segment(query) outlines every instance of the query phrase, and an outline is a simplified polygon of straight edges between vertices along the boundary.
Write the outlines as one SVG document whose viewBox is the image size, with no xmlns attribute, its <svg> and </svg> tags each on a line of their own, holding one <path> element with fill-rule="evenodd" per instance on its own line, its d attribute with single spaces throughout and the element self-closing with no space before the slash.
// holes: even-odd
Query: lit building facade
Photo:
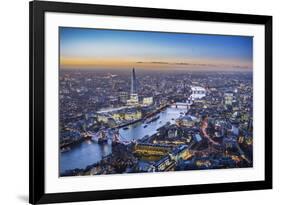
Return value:
<svg viewBox="0 0 281 205">
<path fill-rule="evenodd" d="M 133 120 L 137 120 L 142 118 L 142 113 L 140 111 L 136 110 L 132 111 L 125 112 L 124 117 L 124 119 L 129 121 Z"/>
<path fill-rule="evenodd" d="M 146 97 L 144 98 L 143 99 L 143 104 L 145 105 L 149 105 L 153 104 L 153 97 Z"/>
<path fill-rule="evenodd" d="M 206 96 L 206 89 L 202 87 L 198 86 L 192 86 L 191 88 L 192 94 L 190 95 L 190 99 L 193 100 L 197 100 L 202 98 Z"/>
<path fill-rule="evenodd" d="M 233 101 L 233 93 L 225 93 L 224 98 L 224 104 L 227 105 L 232 105 Z"/>
</svg>

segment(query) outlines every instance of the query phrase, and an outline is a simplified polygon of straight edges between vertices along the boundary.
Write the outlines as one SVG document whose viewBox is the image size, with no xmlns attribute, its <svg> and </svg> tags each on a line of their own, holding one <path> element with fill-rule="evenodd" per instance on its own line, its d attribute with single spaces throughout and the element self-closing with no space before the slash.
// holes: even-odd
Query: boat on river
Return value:
<svg viewBox="0 0 281 205">
<path fill-rule="evenodd" d="M 147 122 L 147 124 L 155 121 L 159 119 L 161 117 L 158 115 L 152 118 L 147 119 L 146 124 Z"/>
</svg>

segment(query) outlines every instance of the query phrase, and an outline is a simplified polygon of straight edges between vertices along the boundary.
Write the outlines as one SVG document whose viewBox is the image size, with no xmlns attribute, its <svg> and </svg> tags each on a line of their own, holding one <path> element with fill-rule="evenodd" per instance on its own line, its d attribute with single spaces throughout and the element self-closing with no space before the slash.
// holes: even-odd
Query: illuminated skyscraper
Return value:
<svg viewBox="0 0 281 205">
<path fill-rule="evenodd" d="M 131 94 L 136 94 L 137 92 L 136 83 L 136 79 L 135 70 L 133 67 L 131 77 Z"/>
<path fill-rule="evenodd" d="M 136 83 L 137 85 L 136 79 L 135 70 L 133 67 L 131 77 L 131 87 L 130 98 L 127 102 L 128 105 L 138 105 L 139 101 L 137 92 L 137 88 Z"/>
</svg>

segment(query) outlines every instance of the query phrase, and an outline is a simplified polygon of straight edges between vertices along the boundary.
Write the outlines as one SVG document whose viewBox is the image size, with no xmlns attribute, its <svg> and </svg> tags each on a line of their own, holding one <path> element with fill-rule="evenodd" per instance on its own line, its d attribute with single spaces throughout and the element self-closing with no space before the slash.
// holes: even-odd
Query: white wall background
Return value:
<svg viewBox="0 0 281 205">
<path fill-rule="evenodd" d="M 28 198 L 28 94 L 28 71 L 28 48 L 29 44 L 28 21 L 28 0 L 17 0 L 11 1 L 7 0 L 0 3 L 0 80 L 0 191 L 0 204 L 27 204 Z M 136 199 L 79 203 L 80 204 L 117 204 L 115 205 L 137 204 L 214 204 L 218 205 L 226 203 L 230 205 L 245 204 L 277 204 L 281 199 L 280 190 L 281 186 L 280 177 L 280 162 L 281 158 L 279 129 L 280 125 L 279 115 L 281 115 L 280 107 L 281 103 L 279 88 L 281 89 L 281 82 L 279 79 L 281 72 L 281 61 L 279 60 L 281 55 L 280 39 L 281 33 L 281 7 L 278 0 L 257 0 L 253 1 L 247 0 L 233 0 L 229 1 L 223 0 L 156 0 L 152 1 L 130 0 L 72 0 L 72 2 L 81 2 L 101 4 L 134 6 L 194 10 L 258 14 L 273 15 L 273 61 L 274 73 L 273 77 L 274 97 L 274 114 L 273 118 L 274 124 L 274 190 L 210 194 Z"/>
</svg>

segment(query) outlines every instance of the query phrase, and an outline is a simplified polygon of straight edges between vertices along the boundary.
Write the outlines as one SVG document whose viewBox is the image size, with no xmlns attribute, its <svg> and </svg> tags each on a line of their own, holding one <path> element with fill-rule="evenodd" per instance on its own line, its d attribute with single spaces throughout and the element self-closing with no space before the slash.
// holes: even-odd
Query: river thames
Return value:
<svg viewBox="0 0 281 205">
<path fill-rule="evenodd" d="M 86 168 L 87 166 L 95 163 L 100 161 L 104 156 L 111 154 L 111 142 L 104 144 L 99 144 L 96 142 L 89 140 L 87 140 L 75 146 L 69 151 L 60 154 L 60 174 L 68 170 L 77 168 L 82 169 Z M 156 133 L 158 128 L 162 127 L 168 122 L 174 124 L 176 119 L 182 115 L 183 113 L 187 111 L 186 108 L 181 108 L 169 107 L 158 114 L 160 117 L 156 120 L 147 124 L 140 122 L 130 125 L 129 124 L 128 129 L 119 128 L 119 133 L 121 137 L 121 140 L 126 141 L 136 140 L 141 139 L 146 135 L 150 136 Z"/>
</svg>

